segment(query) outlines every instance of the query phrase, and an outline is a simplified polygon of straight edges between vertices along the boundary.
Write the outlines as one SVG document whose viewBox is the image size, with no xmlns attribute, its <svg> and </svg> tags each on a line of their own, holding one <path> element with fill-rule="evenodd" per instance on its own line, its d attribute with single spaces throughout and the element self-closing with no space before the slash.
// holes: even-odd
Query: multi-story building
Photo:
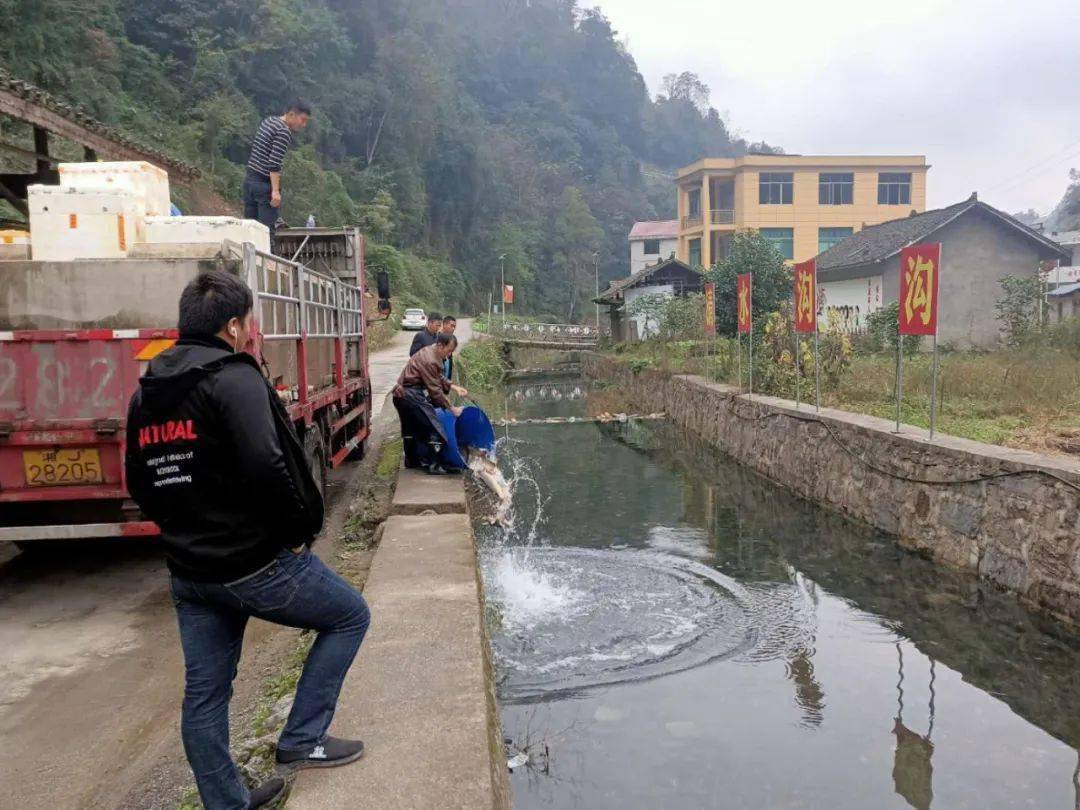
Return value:
<svg viewBox="0 0 1080 810">
<path fill-rule="evenodd" d="M 628 237 L 630 248 L 630 275 L 672 257 L 677 251 L 679 224 L 678 220 L 666 220 L 662 221 L 640 221 L 634 223 Z"/>
<path fill-rule="evenodd" d="M 676 180 L 679 231 L 677 257 L 692 266 L 708 267 L 726 256 L 735 230 L 758 229 L 788 260 L 801 261 L 812 257 L 865 227 L 925 210 L 927 169 L 924 156 L 820 156 L 752 154 L 734 158 L 704 158 L 678 171 Z"/>
</svg>

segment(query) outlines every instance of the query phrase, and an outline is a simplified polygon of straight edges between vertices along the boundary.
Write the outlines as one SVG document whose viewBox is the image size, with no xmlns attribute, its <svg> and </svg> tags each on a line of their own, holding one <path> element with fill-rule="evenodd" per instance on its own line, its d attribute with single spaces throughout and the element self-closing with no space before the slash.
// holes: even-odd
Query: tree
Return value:
<svg viewBox="0 0 1080 810">
<path fill-rule="evenodd" d="M 1041 326 L 1040 313 L 1043 292 L 1040 279 L 1036 276 L 1017 277 L 1013 276 L 1006 276 L 999 280 L 1002 291 L 1001 296 L 995 304 L 995 310 L 1007 342 L 1014 346 L 1020 345 L 1033 335 Z"/>
<path fill-rule="evenodd" d="M 560 282 L 565 286 L 568 303 L 568 322 L 574 322 L 578 301 L 585 287 L 585 281 L 590 276 L 604 237 L 603 231 L 592 214 L 579 188 L 570 185 L 564 189 L 560 199 L 559 210 L 555 221 L 553 237 L 553 264 L 560 274 Z"/>
<path fill-rule="evenodd" d="M 716 321 L 718 334 L 731 337 L 737 334 L 736 291 L 737 275 L 752 273 L 752 312 L 756 330 L 764 324 L 765 316 L 780 309 L 780 305 L 792 297 L 792 276 L 778 250 L 755 230 L 738 231 L 734 236 L 728 256 L 706 273 L 706 279 L 715 283 Z"/>
</svg>

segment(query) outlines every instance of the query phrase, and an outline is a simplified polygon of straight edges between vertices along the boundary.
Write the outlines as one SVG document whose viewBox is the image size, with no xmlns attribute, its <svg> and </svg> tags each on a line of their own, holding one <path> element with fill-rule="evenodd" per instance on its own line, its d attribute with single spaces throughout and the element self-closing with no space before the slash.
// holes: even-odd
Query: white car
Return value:
<svg viewBox="0 0 1080 810">
<path fill-rule="evenodd" d="M 401 327 L 404 330 L 412 330 L 416 331 L 424 329 L 427 322 L 427 318 L 424 310 L 417 308 L 411 308 L 405 310 L 402 320 Z"/>
</svg>

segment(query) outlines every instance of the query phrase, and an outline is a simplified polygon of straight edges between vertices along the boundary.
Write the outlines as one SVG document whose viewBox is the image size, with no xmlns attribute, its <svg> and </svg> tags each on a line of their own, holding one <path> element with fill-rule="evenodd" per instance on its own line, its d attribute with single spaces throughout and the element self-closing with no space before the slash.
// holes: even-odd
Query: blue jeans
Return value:
<svg viewBox="0 0 1080 810">
<path fill-rule="evenodd" d="M 244 218 L 256 220 L 267 226 L 273 235 L 279 215 L 279 209 L 271 204 L 272 190 L 270 180 L 249 172 L 242 183 L 241 196 L 244 207 Z"/>
<path fill-rule="evenodd" d="M 250 615 L 282 625 L 319 631 L 299 681 L 294 704 L 278 742 L 278 748 L 306 752 L 323 742 L 334 713 L 342 683 L 369 626 L 370 614 L 364 598 L 306 547 L 298 554 L 283 549 L 271 563 L 245 578 L 224 584 L 194 582 L 172 576 L 171 586 L 185 659 L 186 685 L 182 711 L 182 739 L 204 807 L 208 810 L 247 809 L 249 796 L 229 752 L 228 708 L 246 624 Z"/>
</svg>

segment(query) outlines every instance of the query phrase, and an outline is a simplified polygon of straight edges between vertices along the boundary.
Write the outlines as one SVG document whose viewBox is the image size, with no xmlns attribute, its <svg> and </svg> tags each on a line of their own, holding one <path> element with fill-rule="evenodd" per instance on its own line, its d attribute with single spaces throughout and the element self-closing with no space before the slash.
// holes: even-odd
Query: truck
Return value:
<svg viewBox="0 0 1080 810">
<path fill-rule="evenodd" d="M 317 483 L 324 488 L 327 470 L 363 455 L 372 415 L 367 350 L 368 309 L 388 314 L 389 288 L 384 274 L 379 275 L 377 292 L 367 289 L 363 237 L 356 228 L 279 229 L 270 252 L 227 240 L 218 245 L 175 245 L 150 254 L 133 249 L 125 258 L 52 261 L 0 257 L 0 539 L 27 549 L 40 542 L 113 537 L 153 537 L 160 529 L 141 514 L 126 490 L 124 467 L 127 405 L 150 360 L 176 342 L 177 301 L 185 284 L 200 273 L 214 268 L 241 276 L 253 291 L 256 335 L 248 349 L 256 358 L 290 414 Z"/>
</svg>

